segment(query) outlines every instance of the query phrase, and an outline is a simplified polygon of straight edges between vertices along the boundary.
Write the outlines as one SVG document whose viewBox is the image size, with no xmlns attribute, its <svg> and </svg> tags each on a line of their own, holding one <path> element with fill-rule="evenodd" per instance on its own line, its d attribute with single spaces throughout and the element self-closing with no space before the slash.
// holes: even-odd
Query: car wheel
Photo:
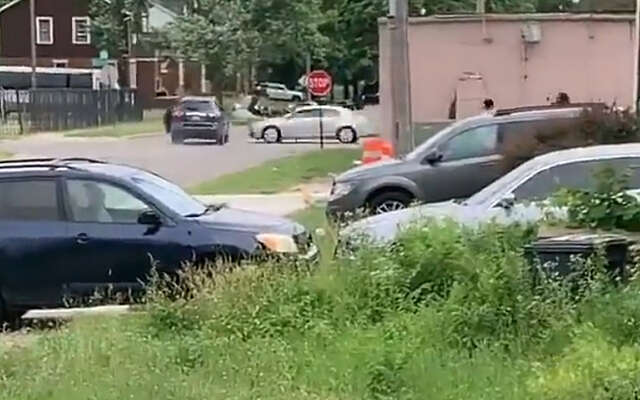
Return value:
<svg viewBox="0 0 640 400">
<path fill-rule="evenodd" d="M 180 135 L 175 132 L 171 132 L 171 142 L 174 144 L 181 144 L 184 142 L 184 138 Z"/>
<path fill-rule="evenodd" d="M 268 127 L 264 129 L 263 134 L 263 140 L 267 143 L 277 143 L 281 141 L 281 133 L 279 129 L 275 127 Z"/>
<path fill-rule="evenodd" d="M 349 143 L 353 143 L 357 141 L 357 136 L 356 132 L 353 128 L 347 127 L 345 128 L 341 128 L 337 133 L 337 138 L 340 142 L 345 144 Z"/>
<path fill-rule="evenodd" d="M 292 101 L 301 102 L 303 100 L 301 96 L 293 96 Z"/>
<path fill-rule="evenodd" d="M 384 192 L 374 197 L 369 203 L 370 210 L 375 214 L 382 214 L 400 210 L 406 208 L 411 204 L 413 197 L 409 194 L 405 192 L 395 191 L 391 191 L 387 192 Z"/>
</svg>

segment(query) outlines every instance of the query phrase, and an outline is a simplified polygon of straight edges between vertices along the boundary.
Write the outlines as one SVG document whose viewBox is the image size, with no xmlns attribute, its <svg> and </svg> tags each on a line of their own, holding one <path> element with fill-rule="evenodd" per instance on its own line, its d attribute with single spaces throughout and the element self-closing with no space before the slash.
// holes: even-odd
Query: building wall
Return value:
<svg viewBox="0 0 640 400">
<path fill-rule="evenodd" d="M 151 4 L 148 11 L 149 15 L 149 27 L 153 29 L 158 29 L 162 28 L 175 20 L 175 14 L 174 14 L 163 7 L 161 7 Z"/>
<path fill-rule="evenodd" d="M 476 109 L 458 99 L 459 110 L 457 118 L 481 111 L 481 95 L 493 98 L 497 107 L 512 107 L 521 105 L 548 104 L 560 90 L 568 93 L 573 101 L 601 101 L 626 106 L 632 104 L 633 88 L 633 50 L 634 40 L 633 17 L 626 15 L 597 15 L 591 16 L 543 15 L 515 16 L 487 16 L 484 30 L 482 21 L 476 17 L 435 17 L 412 19 L 409 28 L 409 42 L 412 94 L 412 110 L 414 122 L 448 119 L 450 106 L 456 92 L 460 95 L 473 92 L 478 101 Z M 391 109 L 390 72 L 393 64 L 389 58 L 389 45 L 386 23 L 381 20 L 380 51 L 381 102 L 383 109 Z M 538 21 L 542 34 L 540 43 L 524 44 L 521 28 L 529 21 Z M 476 74 L 482 79 L 460 81 L 466 71 Z M 384 116 L 384 130 L 390 131 L 390 116 L 388 112 Z"/>
<path fill-rule="evenodd" d="M 37 57 L 63 59 L 86 58 L 90 59 L 97 56 L 97 51 L 92 45 L 77 45 L 72 43 L 72 17 L 83 17 L 88 15 L 88 0 L 36 0 L 36 17 L 54 17 L 53 23 L 54 43 L 50 45 L 36 45 Z M 29 1 L 24 0 L 0 13 L 0 58 L 30 58 L 30 53 Z"/>
</svg>

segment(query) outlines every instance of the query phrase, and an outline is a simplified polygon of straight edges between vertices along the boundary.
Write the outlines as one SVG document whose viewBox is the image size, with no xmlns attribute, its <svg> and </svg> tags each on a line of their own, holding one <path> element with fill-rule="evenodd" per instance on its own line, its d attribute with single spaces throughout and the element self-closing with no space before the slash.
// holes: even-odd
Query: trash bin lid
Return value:
<svg viewBox="0 0 640 400">
<path fill-rule="evenodd" d="M 570 252 L 577 251 L 592 250 L 598 247 L 608 247 L 614 245 L 627 245 L 633 241 L 622 235 L 615 234 L 591 233 L 582 233 L 580 234 L 572 234 L 542 239 L 535 242 L 530 245 L 526 246 L 526 250 L 532 250 L 550 252 Z"/>
</svg>

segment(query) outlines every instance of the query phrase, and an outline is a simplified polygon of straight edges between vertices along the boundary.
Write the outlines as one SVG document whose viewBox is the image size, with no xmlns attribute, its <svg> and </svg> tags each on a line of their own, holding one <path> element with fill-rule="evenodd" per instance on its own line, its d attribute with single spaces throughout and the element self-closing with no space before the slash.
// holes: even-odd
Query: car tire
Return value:
<svg viewBox="0 0 640 400">
<path fill-rule="evenodd" d="M 303 99 L 301 96 L 297 96 L 297 95 L 292 97 L 292 101 L 300 102 L 304 100 Z"/>
<path fill-rule="evenodd" d="M 271 126 L 273 127 L 268 127 L 264 129 L 262 135 L 262 139 L 267 143 L 272 144 L 277 143 L 281 141 L 281 134 L 280 130 L 276 127 Z"/>
<path fill-rule="evenodd" d="M 174 144 L 183 144 L 184 140 L 184 138 L 180 135 L 175 132 L 171 132 L 171 142 Z"/>
<path fill-rule="evenodd" d="M 355 143 L 357 140 L 357 135 L 356 131 L 352 128 L 350 127 L 346 127 L 338 130 L 337 134 L 336 134 L 338 141 L 344 144 Z"/>
<path fill-rule="evenodd" d="M 413 196 L 406 192 L 400 191 L 386 191 L 388 192 L 383 192 L 375 196 L 368 202 L 368 206 L 372 213 L 377 215 L 400 210 L 408 207 L 414 199 Z"/>
</svg>

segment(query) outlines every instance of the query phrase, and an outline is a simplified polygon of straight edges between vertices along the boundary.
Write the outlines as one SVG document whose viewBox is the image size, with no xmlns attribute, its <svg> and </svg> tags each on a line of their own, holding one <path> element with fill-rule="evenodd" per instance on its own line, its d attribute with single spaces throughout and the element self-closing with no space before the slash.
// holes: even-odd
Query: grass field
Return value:
<svg viewBox="0 0 640 400">
<path fill-rule="evenodd" d="M 226 175 L 211 181 L 204 182 L 190 189 L 192 193 L 199 194 L 271 194 L 281 192 L 300 184 L 306 183 L 319 178 L 327 178 L 330 173 L 338 173 L 346 170 L 353 166 L 353 161 L 361 158 L 361 149 L 327 149 L 284 158 L 267 162 L 259 166 L 251 168 L 241 172 Z"/>
<path fill-rule="evenodd" d="M 163 133 L 164 129 L 161 118 L 156 117 L 137 122 L 120 123 L 115 125 L 107 125 L 100 127 L 68 131 L 63 134 L 67 137 L 124 137 L 144 134 Z"/>
<path fill-rule="evenodd" d="M 4 159 L 8 159 L 8 158 L 12 157 L 12 155 L 11 153 L 0 150 L 0 160 Z"/>
<path fill-rule="evenodd" d="M 25 346 L 0 346 L 0 400 L 135 399 L 303 399 L 441 400 L 460 399 L 515 400 L 636 399 L 640 386 L 640 282 L 633 278 L 627 286 L 612 283 L 606 276 L 596 274 L 574 291 L 554 281 L 535 280 L 522 255 L 521 247 L 532 238 L 527 230 L 486 227 L 476 232 L 432 223 L 408 231 L 392 249 L 364 248 L 349 258 L 314 266 L 281 262 L 231 271 L 194 270 L 182 279 L 186 291 L 169 290 L 162 283 L 154 285 L 143 312 L 125 316 L 81 318 L 56 331 L 46 332 Z M 318 219 L 311 214 L 300 217 L 312 224 Z"/>
</svg>

